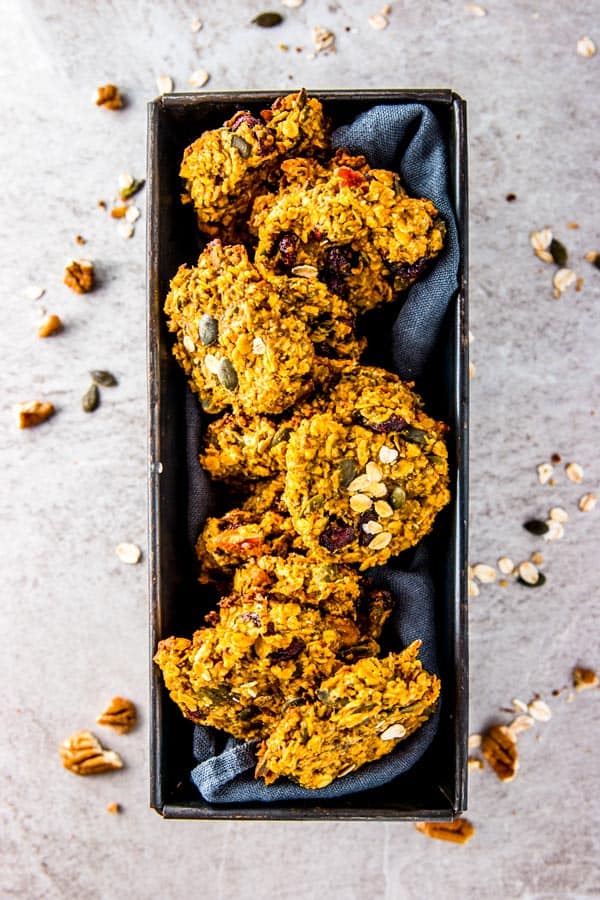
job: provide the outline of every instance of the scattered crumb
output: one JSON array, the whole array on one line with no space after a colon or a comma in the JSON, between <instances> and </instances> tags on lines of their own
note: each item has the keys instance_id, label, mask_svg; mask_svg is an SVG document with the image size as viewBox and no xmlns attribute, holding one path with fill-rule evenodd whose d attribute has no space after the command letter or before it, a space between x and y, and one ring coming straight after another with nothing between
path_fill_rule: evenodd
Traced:
<instances>
[{"instance_id":1,"label":"scattered crumb","mask_svg":"<svg viewBox=\"0 0 600 900\"><path fill-rule=\"evenodd\" d=\"M98 200L97 203L97 205L100 209L105 210L107 209L107 205L105 201L103 200Z\"/></svg>"},{"instance_id":2,"label":"scattered crumb","mask_svg":"<svg viewBox=\"0 0 600 900\"><path fill-rule=\"evenodd\" d=\"M198 18L194 18L190 23L190 30L194 33L199 32L203 27L203 21Z\"/></svg>"},{"instance_id":3,"label":"scattered crumb","mask_svg":"<svg viewBox=\"0 0 600 900\"><path fill-rule=\"evenodd\" d=\"M208 72L204 70L194 70L191 74L188 80L189 84L193 87L197 88L201 88L206 85L209 80L210 76Z\"/></svg>"},{"instance_id":4,"label":"scattered crumb","mask_svg":"<svg viewBox=\"0 0 600 900\"><path fill-rule=\"evenodd\" d=\"M482 739L482 735L478 733L474 733L468 736L468 740L468 744L467 742L468 749L475 749L481 746Z\"/></svg>"},{"instance_id":5,"label":"scattered crumb","mask_svg":"<svg viewBox=\"0 0 600 900\"><path fill-rule=\"evenodd\" d=\"M335 40L335 36L333 32L325 28L316 25L312 30L312 34L313 42L316 53L320 53L325 55L336 52Z\"/></svg>"},{"instance_id":6,"label":"scattered crumb","mask_svg":"<svg viewBox=\"0 0 600 900\"><path fill-rule=\"evenodd\" d=\"M550 458L551 462L555 465L559 465L562 460L562 456L558 453L553 453Z\"/></svg>"},{"instance_id":7,"label":"scattered crumb","mask_svg":"<svg viewBox=\"0 0 600 900\"><path fill-rule=\"evenodd\" d=\"M568 222L566 227L572 230L579 229L580 227L579 223L575 222Z\"/></svg>"},{"instance_id":8,"label":"scattered crumb","mask_svg":"<svg viewBox=\"0 0 600 900\"><path fill-rule=\"evenodd\" d=\"M497 574L494 567L480 563L473 566L473 577L482 583L492 583L496 580Z\"/></svg>"},{"instance_id":9,"label":"scattered crumb","mask_svg":"<svg viewBox=\"0 0 600 900\"><path fill-rule=\"evenodd\" d=\"M582 483L584 476L584 470L578 463L574 462L569 462L565 467L565 472L567 477L571 482L576 483Z\"/></svg>"},{"instance_id":10,"label":"scattered crumb","mask_svg":"<svg viewBox=\"0 0 600 900\"><path fill-rule=\"evenodd\" d=\"M536 466L538 478L539 483L543 485L547 483L552 476L554 471L553 466L549 463L541 463Z\"/></svg>"},{"instance_id":11,"label":"scattered crumb","mask_svg":"<svg viewBox=\"0 0 600 900\"><path fill-rule=\"evenodd\" d=\"M479 5L475 4L465 4L464 9L471 14L477 17L485 17L487 14L487 10L483 7Z\"/></svg>"},{"instance_id":12,"label":"scattered crumb","mask_svg":"<svg viewBox=\"0 0 600 900\"><path fill-rule=\"evenodd\" d=\"M507 202L513 202L517 200L517 196L514 192L511 192L507 193L505 198Z\"/></svg>"},{"instance_id":13,"label":"scattered crumb","mask_svg":"<svg viewBox=\"0 0 600 900\"><path fill-rule=\"evenodd\" d=\"M106 811L112 814L118 814L122 813L123 809L120 803L116 802L112 802L106 807Z\"/></svg>"},{"instance_id":14,"label":"scattered crumb","mask_svg":"<svg viewBox=\"0 0 600 900\"><path fill-rule=\"evenodd\" d=\"M533 717L535 720L544 722L550 720L552 716L552 712L546 703L538 698L529 703L527 708L529 715Z\"/></svg>"},{"instance_id":15,"label":"scattered crumb","mask_svg":"<svg viewBox=\"0 0 600 900\"><path fill-rule=\"evenodd\" d=\"M141 550L137 544L125 542L116 546L116 553L121 562L130 565L136 564L140 561L142 554Z\"/></svg>"},{"instance_id":16,"label":"scattered crumb","mask_svg":"<svg viewBox=\"0 0 600 900\"><path fill-rule=\"evenodd\" d=\"M162 74L157 77L156 82L157 87L160 95L173 92L174 88L174 82L170 75Z\"/></svg>"},{"instance_id":17,"label":"scattered crumb","mask_svg":"<svg viewBox=\"0 0 600 900\"><path fill-rule=\"evenodd\" d=\"M502 556L504 557L499 558L497 562L498 568L501 573L505 575L508 575L512 573L514 569L514 564L512 559L507 556Z\"/></svg>"},{"instance_id":18,"label":"scattered crumb","mask_svg":"<svg viewBox=\"0 0 600 900\"><path fill-rule=\"evenodd\" d=\"M585 494L579 499L578 503L578 507L580 511L584 512L588 512L594 509L598 501L598 498L596 494L591 492Z\"/></svg>"},{"instance_id":19,"label":"scattered crumb","mask_svg":"<svg viewBox=\"0 0 600 900\"><path fill-rule=\"evenodd\" d=\"M133 235L135 230L134 225L127 221L119 223L118 229L119 233L123 239L130 239Z\"/></svg>"},{"instance_id":20,"label":"scattered crumb","mask_svg":"<svg viewBox=\"0 0 600 900\"><path fill-rule=\"evenodd\" d=\"M577 53L584 58L590 58L596 54L596 47L592 39L588 36L582 36L578 41L576 47Z\"/></svg>"},{"instance_id":21,"label":"scattered crumb","mask_svg":"<svg viewBox=\"0 0 600 900\"><path fill-rule=\"evenodd\" d=\"M75 242L79 245L83 245L87 243L86 239L81 235L79 233L75 238Z\"/></svg>"},{"instance_id":22,"label":"scattered crumb","mask_svg":"<svg viewBox=\"0 0 600 900\"><path fill-rule=\"evenodd\" d=\"M387 28L389 24L389 21L386 15L382 13L372 15L368 17L368 22L372 29L377 30L383 30Z\"/></svg>"},{"instance_id":23,"label":"scattered crumb","mask_svg":"<svg viewBox=\"0 0 600 900\"><path fill-rule=\"evenodd\" d=\"M467 761L468 763L468 771L477 770L482 770L484 767L484 763L480 758L473 756L469 756Z\"/></svg>"},{"instance_id":24,"label":"scattered crumb","mask_svg":"<svg viewBox=\"0 0 600 900\"><path fill-rule=\"evenodd\" d=\"M28 285L20 292L25 299L34 301L39 299L45 295L46 289L43 287L36 285Z\"/></svg>"}]
</instances>

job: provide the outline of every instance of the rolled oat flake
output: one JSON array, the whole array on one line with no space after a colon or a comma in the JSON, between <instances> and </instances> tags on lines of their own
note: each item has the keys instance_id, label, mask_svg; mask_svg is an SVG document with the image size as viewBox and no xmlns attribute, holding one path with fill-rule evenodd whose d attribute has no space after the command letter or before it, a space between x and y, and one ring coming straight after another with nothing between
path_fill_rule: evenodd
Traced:
<instances>
[{"instance_id":1,"label":"rolled oat flake","mask_svg":"<svg viewBox=\"0 0 600 900\"><path fill-rule=\"evenodd\" d=\"M130 565L136 564L140 561L142 553L140 547L133 543L125 542L117 545L116 549L116 553L121 562Z\"/></svg>"}]
</instances>

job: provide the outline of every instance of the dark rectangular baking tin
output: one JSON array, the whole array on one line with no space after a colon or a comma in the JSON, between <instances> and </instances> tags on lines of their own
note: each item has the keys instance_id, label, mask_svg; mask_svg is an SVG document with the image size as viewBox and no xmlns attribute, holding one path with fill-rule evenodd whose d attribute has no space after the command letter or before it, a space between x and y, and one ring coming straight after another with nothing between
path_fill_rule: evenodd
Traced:
<instances>
[{"instance_id":1,"label":"dark rectangular baking tin","mask_svg":"<svg viewBox=\"0 0 600 900\"><path fill-rule=\"evenodd\" d=\"M349 90L308 92L322 100L335 125L352 120L358 113L377 104L426 103L438 116L446 131L451 168L450 187L457 217L461 249L459 290L446 319L436 366L431 378L433 411L451 426L449 451L454 470L451 505L440 516L436 525L437 540L438 648L444 697L438 734L424 757L407 773L381 788L317 804L307 802L225 805L205 803L188 777L192 766L192 724L184 719L167 695L156 667L152 665L150 744L151 806L166 818L291 820L295 819L418 820L451 819L466 809L466 745L468 722L467 609L468 409L467 238L468 230L466 104L452 90L426 90ZM193 262L199 252L192 215L180 203L179 165L183 149L205 129L216 127L239 109L258 110L270 105L279 92L169 94L148 104L148 329L150 654L154 653L159 640L171 634L186 635L201 624L195 563L186 535L186 478L184 412L184 379L171 354L162 309L169 283L182 261Z\"/></svg>"}]
</instances>

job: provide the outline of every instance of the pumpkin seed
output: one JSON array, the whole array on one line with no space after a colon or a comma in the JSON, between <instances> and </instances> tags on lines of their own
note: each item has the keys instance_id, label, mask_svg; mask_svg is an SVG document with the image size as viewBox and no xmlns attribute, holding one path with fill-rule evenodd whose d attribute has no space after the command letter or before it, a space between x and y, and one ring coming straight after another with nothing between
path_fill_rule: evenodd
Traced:
<instances>
[{"instance_id":1,"label":"pumpkin seed","mask_svg":"<svg viewBox=\"0 0 600 900\"><path fill-rule=\"evenodd\" d=\"M411 427L407 427L401 431L401 435L405 440L418 445L422 445L426 443L427 433L423 430Z\"/></svg>"},{"instance_id":2,"label":"pumpkin seed","mask_svg":"<svg viewBox=\"0 0 600 900\"><path fill-rule=\"evenodd\" d=\"M200 340L204 346L209 346L217 341L218 337L218 324L217 320L208 314L205 313L201 316L198 329Z\"/></svg>"},{"instance_id":3,"label":"pumpkin seed","mask_svg":"<svg viewBox=\"0 0 600 900\"><path fill-rule=\"evenodd\" d=\"M226 357L221 360L216 374L220 382L225 389L229 391L234 391L238 385L238 376L231 362Z\"/></svg>"},{"instance_id":4,"label":"pumpkin seed","mask_svg":"<svg viewBox=\"0 0 600 900\"><path fill-rule=\"evenodd\" d=\"M144 187L145 182L144 178L139 180L132 178L129 184L120 188L119 195L121 200L125 201L129 199L137 193Z\"/></svg>"},{"instance_id":5,"label":"pumpkin seed","mask_svg":"<svg viewBox=\"0 0 600 900\"><path fill-rule=\"evenodd\" d=\"M391 506L395 509L401 508L404 504L406 500L406 494L403 488L399 486L395 486L392 490L390 494L390 502Z\"/></svg>"},{"instance_id":6,"label":"pumpkin seed","mask_svg":"<svg viewBox=\"0 0 600 900\"><path fill-rule=\"evenodd\" d=\"M311 513L315 512L323 506L325 502L325 498L321 495L316 495L310 499L306 505L307 511Z\"/></svg>"},{"instance_id":7,"label":"pumpkin seed","mask_svg":"<svg viewBox=\"0 0 600 900\"><path fill-rule=\"evenodd\" d=\"M93 370L89 373L93 382L97 385L105 387L110 387L115 386L118 384L117 380L113 374L105 370Z\"/></svg>"},{"instance_id":8,"label":"pumpkin seed","mask_svg":"<svg viewBox=\"0 0 600 900\"><path fill-rule=\"evenodd\" d=\"M550 527L543 520L532 519L525 522L523 526L526 530L532 534L537 536L541 536L547 533Z\"/></svg>"},{"instance_id":9,"label":"pumpkin seed","mask_svg":"<svg viewBox=\"0 0 600 900\"><path fill-rule=\"evenodd\" d=\"M251 151L251 145L245 140L240 135L234 134L231 141L233 147L237 149L243 159L249 158Z\"/></svg>"},{"instance_id":10,"label":"pumpkin seed","mask_svg":"<svg viewBox=\"0 0 600 900\"><path fill-rule=\"evenodd\" d=\"M276 432L271 441L270 447L272 448L276 446L280 443L284 441L288 440L292 430L290 426L283 426Z\"/></svg>"},{"instance_id":11,"label":"pumpkin seed","mask_svg":"<svg viewBox=\"0 0 600 900\"><path fill-rule=\"evenodd\" d=\"M357 476L358 468L354 459L348 458L342 460L339 467L340 477L340 483L342 487L347 488L356 477Z\"/></svg>"},{"instance_id":12,"label":"pumpkin seed","mask_svg":"<svg viewBox=\"0 0 600 900\"><path fill-rule=\"evenodd\" d=\"M279 13L268 11L257 15L251 21L251 23L264 28L269 28L274 27L282 23L283 18Z\"/></svg>"},{"instance_id":13,"label":"pumpkin seed","mask_svg":"<svg viewBox=\"0 0 600 900\"><path fill-rule=\"evenodd\" d=\"M561 242L554 238L553 238L548 248L554 262L554 263L564 268L567 264L568 258L568 252L565 246Z\"/></svg>"},{"instance_id":14,"label":"pumpkin seed","mask_svg":"<svg viewBox=\"0 0 600 900\"><path fill-rule=\"evenodd\" d=\"M93 412L99 406L99 392L96 384L92 383L84 395L81 402L83 411L89 413Z\"/></svg>"}]
</instances>

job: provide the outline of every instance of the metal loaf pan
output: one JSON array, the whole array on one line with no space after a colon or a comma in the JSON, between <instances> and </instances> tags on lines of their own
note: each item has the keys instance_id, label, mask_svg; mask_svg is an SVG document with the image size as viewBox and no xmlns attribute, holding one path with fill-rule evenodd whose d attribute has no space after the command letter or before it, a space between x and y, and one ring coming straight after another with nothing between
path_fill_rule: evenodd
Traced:
<instances>
[{"instance_id":1,"label":"metal loaf pan","mask_svg":"<svg viewBox=\"0 0 600 900\"><path fill-rule=\"evenodd\" d=\"M151 805L164 817L210 819L318 819L401 820L452 819L466 808L466 752L468 696L466 585L467 579L468 397L467 328L467 150L465 102L450 90L392 90L308 91L322 101L335 126L353 120L360 112L377 104L425 103L436 113L444 130L451 164L450 188L457 218L461 250L459 289L445 320L439 351L425 383L416 384L432 413L449 423L452 502L437 519L434 532L439 662L444 694L439 730L429 750L409 772L378 789L320 803L217 805L204 802L191 782L193 727L170 700L152 663L150 746ZM162 310L169 283L180 264L197 260L200 244L191 209L180 203L181 184L177 173L184 148L204 130L217 127L241 108L257 111L270 105L280 92L235 92L167 95L148 104L148 327L150 655L160 639L172 634L186 635L201 625L204 599L196 579L196 564L186 532L185 380L170 352L170 342ZM377 360L378 349L371 341L369 355ZM381 346L381 359L385 366L385 348Z\"/></svg>"}]
</instances>

